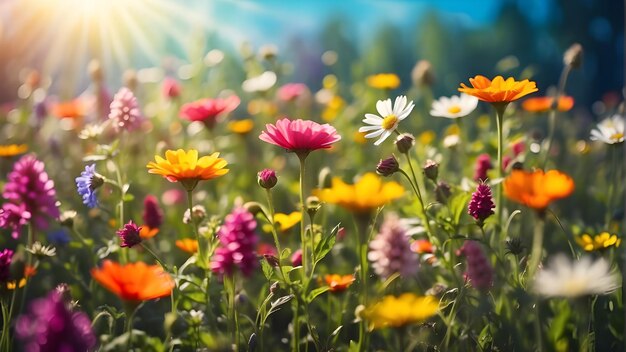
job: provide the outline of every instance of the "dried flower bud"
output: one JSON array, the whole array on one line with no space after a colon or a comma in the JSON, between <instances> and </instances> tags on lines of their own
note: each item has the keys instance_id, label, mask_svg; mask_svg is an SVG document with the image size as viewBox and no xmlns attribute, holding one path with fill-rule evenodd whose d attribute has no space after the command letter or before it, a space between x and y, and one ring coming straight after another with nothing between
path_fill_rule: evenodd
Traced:
<instances>
[{"instance_id":1,"label":"dried flower bud","mask_svg":"<svg viewBox=\"0 0 626 352\"><path fill-rule=\"evenodd\" d=\"M582 65L583 51L583 47L579 43L575 43L569 47L565 52L563 58L564 64L573 68L578 68Z\"/></svg>"},{"instance_id":2,"label":"dried flower bud","mask_svg":"<svg viewBox=\"0 0 626 352\"><path fill-rule=\"evenodd\" d=\"M275 267L279 266L279 261L277 257L273 255L269 254L264 254L263 256L270 266Z\"/></svg>"},{"instance_id":3,"label":"dried flower bud","mask_svg":"<svg viewBox=\"0 0 626 352\"><path fill-rule=\"evenodd\" d=\"M59 218L59 221L61 225L70 229L73 228L75 219L77 215L76 211L71 210L69 211L64 211Z\"/></svg>"},{"instance_id":4,"label":"dried flower bud","mask_svg":"<svg viewBox=\"0 0 626 352\"><path fill-rule=\"evenodd\" d=\"M399 165L398 161L394 155L391 155L391 156L385 159L381 159L378 164L376 170L377 174L381 175L382 176L390 176L399 171Z\"/></svg>"},{"instance_id":5,"label":"dried flower bud","mask_svg":"<svg viewBox=\"0 0 626 352\"><path fill-rule=\"evenodd\" d=\"M451 195L451 188L449 184L443 181L441 181L437 183L435 190L435 192L436 200L440 203L446 203L448 199Z\"/></svg>"},{"instance_id":6,"label":"dried flower bud","mask_svg":"<svg viewBox=\"0 0 626 352\"><path fill-rule=\"evenodd\" d=\"M415 140L415 139L411 134L405 133L398 136L395 142L397 148L400 153L405 154L413 147Z\"/></svg>"},{"instance_id":7,"label":"dried flower bud","mask_svg":"<svg viewBox=\"0 0 626 352\"><path fill-rule=\"evenodd\" d=\"M274 294L280 289L280 285L277 281L273 283L272 284L270 287L270 292Z\"/></svg>"},{"instance_id":8,"label":"dried flower bud","mask_svg":"<svg viewBox=\"0 0 626 352\"><path fill-rule=\"evenodd\" d=\"M426 60L421 60L416 63L411 73L412 80L415 86L430 86L434 83L435 79L433 72L432 66L430 62Z\"/></svg>"},{"instance_id":9,"label":"dried flower bud","mask_svg":"<svg viewBox=\"0 0 626 352\"><path fill-rule=\"evenodd\" d=\"M194 207L193 205L191 216L189 209L186 210L183 217L183 223L188 224L193 220L193 223L198 224L203 221L206 217L207 213L205 207L201 205L195 205Z\"/></svg>"},{"instance_id":10,"label":"dried flower bud","mask_svg":"<svg viewBox=\"0 0 626 352\"><path fill-rule=\"evenodd\" d=\"M424 175L429 179L435 182L436 182L438 176L438 172L439 164L432 160L428 159L425 164L423 168Z\"/></svg>"},{"instance_id":11,"label":"dried flower bud","mask_svg":"<svg viewBox=\"0 0 626 352\"><path fill-rule=\"evenodd\" d=\"M519 237L515 237L510 239L506 240L505 244L506 250L506 254L512 254L516 256L521 254L524 251L525 247L522 241Z\"/></svg>"},{"instance_id":12,"label":"dried flower bud","mask_svg":"<svg viewBox=\"0 0 626 352\"><path fill-rule=\"evenodd\" d=\"M264 169L257 174L257 181L258 183L262 188L269 189L273 188L277 183L277 178L276 173L274 170L270 169Z\"/></svg>"},{"instance_id":13,"label":"dried flower bud","mask_svg":"<svg viewBox=\"0 0 626 352\"><path fill-rule=\"evenodd\" d=\"M306 210L310 217L314 217L321 207L321 203L319 198L315 196L310 196L306 198L305 204Z\"/></svg>"}]
</instances>

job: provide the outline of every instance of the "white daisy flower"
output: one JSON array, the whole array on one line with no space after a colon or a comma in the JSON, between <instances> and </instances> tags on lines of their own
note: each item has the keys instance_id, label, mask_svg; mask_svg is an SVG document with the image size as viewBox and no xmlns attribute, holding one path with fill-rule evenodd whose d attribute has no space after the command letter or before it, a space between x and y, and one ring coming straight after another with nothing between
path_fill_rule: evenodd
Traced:
<instances>
[{"instance_id":1,"label":"white daisy flower","mask_svg":"<svg viewBox=\"0 0 626 352\"><path fill-rule=\"evenodd\" d=\"M615 290L621 286L620 273L616 270L611 270L610 265L603 257L592 263L591 257L583 257L579 260L573 262L564 255L561 254L554 257L550 263L550 267L542 270L536 275L533 288L536 293L543 296L573 298L586 295L592 295L607 294Z\"/></svg>"},{"instance_id":2,"label":"white daisy flower","mask_svg":"<svg viewBox=\"0 0 626 352\"><path fill-rule=\"evenodd\" d=\"M26 252L27 251L36 256L41 257L52 257L56 255L56 250L57 249L52 246L46 246L42 245L42 243L38 241L35 241L31 246L26 248Z\"/></svg>"},{"instance_id":3,"label":"white daisy flower","mask_svg":"<svg viewBox=\"0 0 626 352\"><path fill-rule=\"evenodd\" d=\"M376 105L379 115L371 114L365 114L365 118L363 122L372 126L364 126L359 128L359 132L370 132L363 137L367 138L372 138L381 137L373 144L379 145L395 131L400 121L408 117L415 105L414 105L413 101L407 102L406 96L397 96L392 107L391 99L379 100Z\"/></svg>"},{"instance_id":4,"label":"white daisy flower","mask_svg":"<svg viewBox=\"0 0 626 352\"><path fill-rule=\"evenodd\" d=\"M478 104L478 100L476 97L465 94L461 94L460 96L442 97L432 103L430 114L434 116L456 119L457 118L463 117L468 115L475 110Z\"/></svg>"},{"instance_id":5,"label":"white daisy flower","mask_svg":"<svg viewBox=\"0 0 626 352\"><path fill-rule=\"evenodd\" d=\"M594 141L600 141L609 144L614 144L624 142L625 138L625 121L623 116L617 115L605 119L598 124L596 129L592 129L590 139Z\"/></svg>"}]
</instances>

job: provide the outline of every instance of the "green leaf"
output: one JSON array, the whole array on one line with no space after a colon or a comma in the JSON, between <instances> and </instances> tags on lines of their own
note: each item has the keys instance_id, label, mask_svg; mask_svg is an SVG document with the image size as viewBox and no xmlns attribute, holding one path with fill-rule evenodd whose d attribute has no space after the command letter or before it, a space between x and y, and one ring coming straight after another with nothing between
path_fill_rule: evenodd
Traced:
<instances>
[{"instance_id":1,"label":"green leaf","mask_svg":"<svg viewBox=\"0 0 626 352\"><path fill-rule=\"evenodd\" d=\"M328 291L331 288L328 286L323 286L313 290L308 294L307 298L307 302L311 302L318 296Z\"/></svg>"},{"instance_id":2,"label":"green leaf","mask_svg":"<svg viewBox=\"0 0 626 352\"><path fill-rule=\"evenodd\" d=\"M274 271L273 267L264 259L261 259L261 264L263 273L266 279L269 281L273 275Z\"/></svg>"},{"instance_id":3,"label":"green leaf","mask_svg":"<svg viewBox=\"0 0 626 352\"><path fill-rule=\"evenodd\" d=\"M449 204L451 214L452 214L453 223L456 227L459 224L461 216L465 212L466 206L471 197L471 194L466 192L459 192L454 195L451 199Z\"/></svg>"},{"instance_id":4,"label":"green leaf","mask_svg":"<svg viewBox=\"0 0 626 352\"><path fill-rule=\"evenodd\" d=\"M130 202L134 200L135 199L134 195L130 194L131 193L127 193L125 194L124 194L123 198L122 198L124 202Z\"/></svg>"},{"instance_id":5,"label":"green leaf","mask_svg":"<svg viewBox=\"0 0 626 352\"><path fill-rule=\"evenodd\" d=\"M286 259L290 258L291 253L292 253L290 248L284 248L281 253L281 260L286 260Z\"/></svg>"},{"instance_id":6,"label":"green leaf","mask_svg":"<svg viewBox=\"0 0 626 352\"><path fill-rule=\"evenodd\" d=\"M336 237L339 230L341 224L337 224L332 230L328 236L324 237L320 240L315 248L313 258L314 256L314 264L316 264L324 258L332 249L336 241Z\"/></svg>"}]
</instances>

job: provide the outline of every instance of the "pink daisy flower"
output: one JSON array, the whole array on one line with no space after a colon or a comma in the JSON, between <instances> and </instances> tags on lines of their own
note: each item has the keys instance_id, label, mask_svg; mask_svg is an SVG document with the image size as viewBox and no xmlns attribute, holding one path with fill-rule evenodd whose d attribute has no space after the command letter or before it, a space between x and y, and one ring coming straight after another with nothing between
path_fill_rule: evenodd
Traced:
<instances>
[{"instance_id":1,"label":"pink daisy flower","mask_svg":"<svg viewBox=\"0 0 626 352\"><path fill-rule=\"evenodd\" d=\"M285 101L293 101L307 92L307 86L301 83L289 83L280 87L277 92L277 96L280 100Z\"/></svg>"},{"instance_id":2,"label":"pink daisy flower","mask_svg":"<svg viewBox=\"0 0 626 352\"><path fill-rule=\"evenodd\" d=\"M294 120L284 118L277 121L275 125L269 124L266 125L266 131L263 131L259 137L262 141L279 146L289 151L306 156L311 151L330 148L332 144L340 140L341 136L337 133L336 129L328 124L321 125L313 121L300 119Z\"/></svg>"},{"instance_id":3,"label":"pink daisy flower","mask_svg":"<svg viewBox=\"0 0 626 352\"><path fill-rule=\"evenodd\" d=\"M213 128L219 117L235 110L240 105L240 98L234 95L228 97L223 99L219 98L214 99L206 98L182 105L179 116L190 121L199 121L204 123L209 128Z\"/></svg>"}]
</instances>

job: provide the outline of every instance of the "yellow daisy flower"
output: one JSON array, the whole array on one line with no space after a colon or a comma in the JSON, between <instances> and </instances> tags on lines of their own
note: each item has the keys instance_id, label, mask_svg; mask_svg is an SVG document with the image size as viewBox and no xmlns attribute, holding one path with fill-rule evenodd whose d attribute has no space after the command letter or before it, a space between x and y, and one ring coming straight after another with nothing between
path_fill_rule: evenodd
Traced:
<instances>
[{"instance_id":1,"label":"yellow daisy flower","mask_svg":"<svg viewBox=\"0 0 626 352\"><path fill-rule=\"evenodd\" d=\"M580 236L575 237L576 242L586 251L589 252L606 249L610 247L618 247L621 243L621 239L615 234L612 235L608 232L602 232L602 233L592 236L588 234L584 234Z\"/></svg>"},{"instance_id":2,"label":"yellow daisy flower","mask_svg":"<svg viewBox=\"0 0 626 352\"><path fill-rule=\"evenodd\" d=\"M398 297L392 296L385 296L382 300L367 308L362 312L363 316L369 323L370 330L391 327L401 327L410 324L421 322L436 314L439 308L438 300L432 296L417 296L411 293L404 293Z\"/></svg>"},{"instance_id":3,"label":"yellow daisy flower","mask_svg":"<svg viewBox=\"0 0 626 352\"><path fill-rule=\"evenodd\" d=\"M252 130L254 126L254 122L250 119L244 119L242 120L234 120L229 122L227 126L230 131L236 134L243 135L247 134L248 133Z\"/></svg>"},{"instance_id":4,"label":"yellow daisy flower","mask_svg":"<svg viewBox=\"0 0 626 352\"><path fill-rule=\"evenodd\" d=\"M165 159L157 155L155 157L155 161L147 163L148 173L161 175L171 182L181 182L189 192L194 189L198 181L212 179L226 174L230 170L223 168L228 164L225 160L219 157L219 153L214 153L209 156L205 156L198 158L198 151L193 149L186 151L180 149L176 150L167 150L165 154Z\"/></svg>"}]
</instances>

